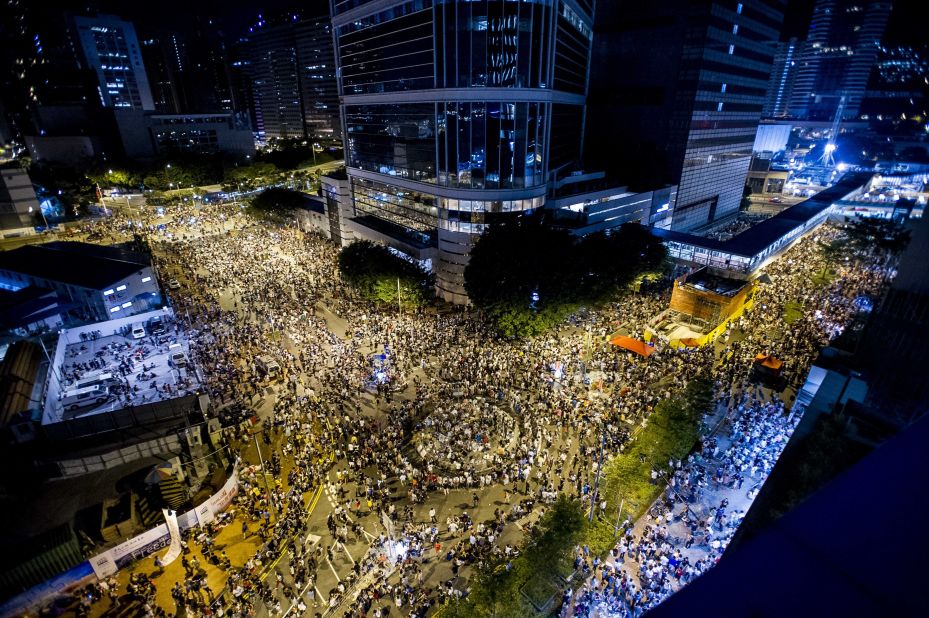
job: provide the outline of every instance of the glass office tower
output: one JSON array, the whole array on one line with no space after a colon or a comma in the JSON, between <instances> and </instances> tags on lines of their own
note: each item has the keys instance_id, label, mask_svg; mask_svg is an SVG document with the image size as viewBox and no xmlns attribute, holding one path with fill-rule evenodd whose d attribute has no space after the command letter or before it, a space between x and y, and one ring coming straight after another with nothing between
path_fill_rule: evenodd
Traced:
<instances>
[{"instance_id":1,"label":"glass office tower","mask_svg":"<svg viewBox=\"0 0 929 618\"><path fill-rule=\"evenodd\" d=\"M439 296L453 302L466 302L463 274L472 243L490 222L545 205L546 181L578 161L581 153L590 48L592 0L333 0L332 11L348 172L356 228L420 259L433 258Z\"/></svg>"},{"instance_id":2,"label":"glass office tower","mask_svg":"<svg viewBox=\"0 0 929 618\"><path fill-rule=\"evenodd\" d=\"M790 115L799 118L818 120L832 120L839 107L839 102L844 96L843 119L856 119L867 87L869 77L875 64L879 47L892 7L891 1L816 0L806 43L798 60L797 76L789 107Z\"/></svg>"}]
</instances>

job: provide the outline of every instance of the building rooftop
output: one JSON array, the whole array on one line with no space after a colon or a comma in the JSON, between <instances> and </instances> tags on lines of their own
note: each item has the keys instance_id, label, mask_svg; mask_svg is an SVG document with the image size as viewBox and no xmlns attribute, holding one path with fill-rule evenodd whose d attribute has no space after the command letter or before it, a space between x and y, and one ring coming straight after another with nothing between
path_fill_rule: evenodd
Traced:
<instances>
[{"instance_id":1,"label":"building rooftop","mask_svg":"<svg viewBox=\"0 0 929 618\"><path fill-rule=\"evenodd\" d=\"M0 270L5 270L85 288L101 290L151 264L150 259L140 254L117 247L109 247L87 243L58 241L37 245L27 245L14 250L0 253Z\"/></svg>"},{"instance_id":2,"label":"building rooftop","mask_svg":"<svg viewBox=\"0 0 929 618\"><path fill-rule=\"evenodd\" d=\"M726 241L720 241L683 232L658 229L652 230L655 235L662 239L684 243L706 248L712 251L719 251L749 257L757 255L787 233L813 218L830 207L836 202L867 183L873 174L866 172L851 172L844 175L837 183L804 201L788 208Z\"/></svg>"},{"instance_id":3,"label":"building rooftop","mask_svg":"<svg viewBox=\"0 0 929 618\"><path fill-rule=\"evenodd\" d=\"M701 291L711 292L718 295L730 297L735 296L747 283L745 280L735 279L713 275L707 272L706 268L702 268L688 276L682 285L694 288Z\"/></svg>"},{"instance_id":4,"label":"building rooftop","mask_svg":"<svg viewBox=\"0 0 929 618\"><path fill-rule=\"evenodd\" d=\"M190 395L198 391L200 384L198 373L190 357L189 343L185 332L177 323L170 309L166 308L119 319L62 330L53 360L54 370L49 374L42 421L44 425ZM97 383L102 385L102 392L90 395L86 403L68 396ZM163 332L150 332L151 319L161 318ZM137 338L132 331L140 323L145 333Z\"/></svg>"}]
</instances>

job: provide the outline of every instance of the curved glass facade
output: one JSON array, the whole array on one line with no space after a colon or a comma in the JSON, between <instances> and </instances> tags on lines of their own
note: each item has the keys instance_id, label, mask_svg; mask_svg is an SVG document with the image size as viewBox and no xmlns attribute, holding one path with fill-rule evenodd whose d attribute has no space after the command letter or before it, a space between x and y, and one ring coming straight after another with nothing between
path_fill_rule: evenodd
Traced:
<instances>
[{"instance_id":1,"label":"curved glass facade","mask_svg":"<svg viewBox=\"0 0 929 618\"><path fill-rule=\"evenodd\" d=\"M437 287L448 300L464 301L463 272L473 239L493 221L545 205L542 194L550 172L579 159L583 129L583 97L586 92L591 33L591 0L576 0L569 5L562 0L401 0L395 1L333 0L333 19L339 68L347 163L356 220L374 232L374 239L394 238L414 252L437 251Z\"/></svg>"},{"instance_id":2,"label":"curved glass facade","mask_svg":"<svg viewBox=\"0 0 929 618\"><path fill-rule=\"evenodd\" d=\"M550 52L551 0L514 2L503 0L479 0L474 2L460 2L450 1L437 3L435 8L437 72L438 85L445 88L486 87L550 88L548 65Z\"/></svg>"},{"instance_id":3,"label":"curved glass facade","mask_svg":"<svg viewBox=\"0 0 929 618\"><path fill-rule=\"evenodd\" d=\"M511 189L538 186L544 183L543 136L547 104L531 102L439 102L345 106L348 162L351 167L452 188L479 189Z\"/></svg>"},{"instance_id":4,"label":"curved glass facade","mask_svg":"<svg viewBox=\"0 0 929 618\"><path fill-rule=\"evenodd\" d=\"M411 104L397 104L345 106L346 153L348 166L364 170L423 182L436 183L435 103L415 103Z\"/></svg>"},{"instance_id":5,"label":"curved glass facade","mask_svg":"<svg viewBox=\"0 0 929 618\"><path fill-rule=\"evenodd\" d=\"M429 0L414 0L349 23L337 28L337 38L342 90L344 94L366 94L435 88L434 68L433 12Z\"/></svg>"}]
</instances>

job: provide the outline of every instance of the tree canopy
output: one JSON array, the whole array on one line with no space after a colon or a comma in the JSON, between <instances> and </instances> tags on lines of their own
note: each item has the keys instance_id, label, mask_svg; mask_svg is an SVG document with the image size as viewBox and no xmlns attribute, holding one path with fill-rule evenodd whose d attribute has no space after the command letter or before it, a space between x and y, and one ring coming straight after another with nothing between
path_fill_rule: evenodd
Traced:
<instances>
[{"instance_id":1,"label":"tree canopy","mask_svg":"<svg viewBox=\"0 0 929 618\"><path fill-rule=\"evenodd\" d=\"M492 226L478 241L471 253L470 261L465 271L465 287L473 304L489 314L503 336L518 337L537 334L558 323L580 305L602 303L623 289L644 272L663 270L667 260L667 252L660 240L639 224L628 224L610 233L597 233L578 238L565 231L544 224L536 219L525 219Z\"/></svg>"},{"instance_id":2,"label":"tree canopy","mask_svg":"<svg viewBox=\"0 0 929 618\"><path fill-rule=\"evenodd\" d=\"M251 206L260 211L273 213L277 213L299 207L306 203L307 197L304 193L283 188L270 188L263 191L252 200Z\"/></svg>"},{"instance_id":3,"label":"tree canopy","mask_svg":"<svg viewBox=\"0 0 929 618\"><path fill-rule=\"evenodd\" d=\"M339 269L343 280L369 300L396 307L398 303L398 282L399 284L399 302L405 310L421 307L433 299L433 277L418 265L401 257L382 245L369 241L357 241L342 249L339 255Z\"/></svg>"},{"instance_id":4,"label":"tree canopy","mask_svg":"<svg viewBox=\"0 0 929 618\"><path fill-rule=\"evenodd\" d=\"M539 588L545 593L557 594L557 590L543 584L552 581L552 577L569 575L572 569L570 551L581 537L586 523L583 508L579 500L561 494L542 516L531 530L519 556L513 559L506 558L492 559L480 563L472 583L469 595L450 604L445 615L452 617L520 618L536 614L532 604L546 601L532 593Z\"/></svg>"}]
</instances>

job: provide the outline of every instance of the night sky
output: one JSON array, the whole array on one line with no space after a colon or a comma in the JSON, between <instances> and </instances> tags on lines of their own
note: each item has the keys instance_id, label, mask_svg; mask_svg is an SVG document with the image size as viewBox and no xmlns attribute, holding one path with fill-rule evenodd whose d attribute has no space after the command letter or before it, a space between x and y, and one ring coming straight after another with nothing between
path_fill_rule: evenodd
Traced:
<instances>
[{"instance_id":1,"label":"night sky","mask_svg":"<svg viewBox=\"0 0 929 618\"><path fill-rule=\"evenodd\" d=\"M247 32L248 27L256 22L259 14L268 17L289 10L302 10L308 13L328 13L328 0L195 0L158 0L157 5L147 2L126 2L122 0L45 0L42 4L60 6L62 10L78 10L92 7L130 19L142 30L166 28L182 30L192 15L221 18L227 35L234 38ZM929 41L926 28L929 23L929 2L917 0L895 0L891 19L883 42L888 45L928 45ZM806 33L815 0L787 0L785 19L781 39L786 40L792 37L803 38Z\"/></svg>"}]
</instances>

